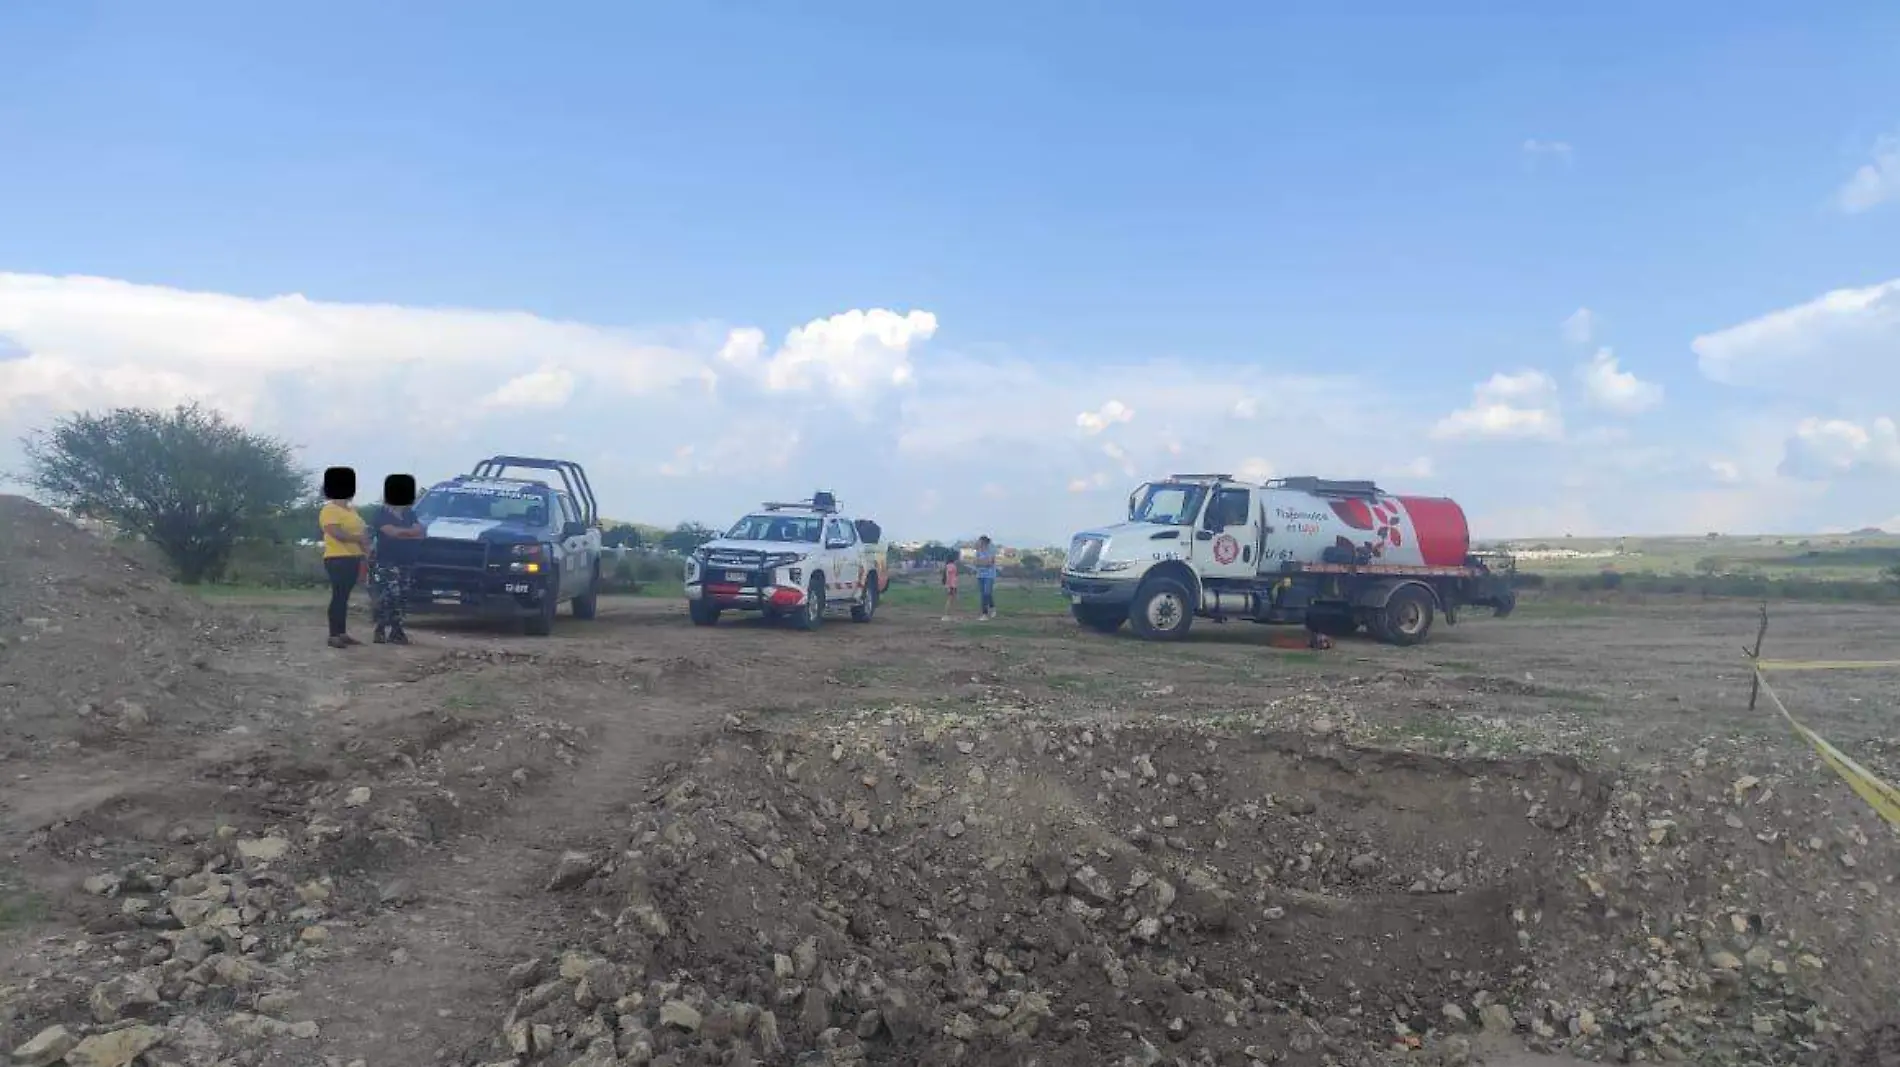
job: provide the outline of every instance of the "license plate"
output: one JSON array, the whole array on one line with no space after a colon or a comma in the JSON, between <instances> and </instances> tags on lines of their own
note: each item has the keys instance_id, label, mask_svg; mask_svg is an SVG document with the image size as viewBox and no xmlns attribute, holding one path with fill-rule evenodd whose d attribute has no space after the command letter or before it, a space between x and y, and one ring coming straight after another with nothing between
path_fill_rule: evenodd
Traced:
<instances>
[{"instance_id":1,"label":"license plate","mask_svg":"<svg viewBox=\"0 0 1900 1067\"><path fill-rule=\"evenodd\" d=\"M1069 598L1072 605L1079 605L1083 603L1083 596L1076 594L1071 594Z\"/></svg>"},{"instance_id":2,"label":"license plate","mask_svg":"<svg viewBox=\"0 0 1900 1067\"><path fill-rule=\"evenodd\" d=\"M441 600L457 600L461 599L461 593L451 590L432 590L430 595L432 599Z\"/></svg>"},{"instance_id":3,"label":"license plate","mask_svg":"<svg viewBox=\"0 0 1900 1067\"><path fill-rule=\"evenodd\" d=\"M512 594L524 594L529 592L531 587L526 583L509 583L505 585L505 591Z\"/></svg>"},{"instance_id":4,"label":"license plate","mask_svg":"<svg viewBox=\"0 0 1900 1067\"><path fill-rule=\"evenodd\" d=\"M725 577L728 582L740 583L746 579L746 572L737 571L727 571Z\"/></svg>"}]
</instances>

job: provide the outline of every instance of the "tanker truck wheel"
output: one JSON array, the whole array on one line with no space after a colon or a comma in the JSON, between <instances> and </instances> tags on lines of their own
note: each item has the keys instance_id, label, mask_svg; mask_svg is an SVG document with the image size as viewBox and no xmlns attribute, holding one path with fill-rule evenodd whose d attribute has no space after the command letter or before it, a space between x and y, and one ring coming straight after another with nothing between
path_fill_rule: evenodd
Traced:
<instances>
[{"instance_id":1,"label":"tanker truck wheel","mask_svg":"<svg viewBox=\"0 0 1900 1067\"><path fill-rule=\"evenodd\" d=\"M1186 637L1192 621L1192 607L1191 594L1183 584L1171 578L1157 577L1144 582L1138 591L1130 607L1129 621L1137 635L1146 640L1175 641Z\"/></svg>"},{"instance_id":2,"label":"tanker truck wheel","mask_svg":"<svg viewBox=\"0 0 1900 1067\"><path fill-rule=\"evenodd\" d=\"M1383 642L1398 646L1413 646L1422 643L1430 632L1434 619L1434 609L1431 596L1427 591L1415 585L1407 585L1395 590L1382 609L1375 613L1371 627L1372 632Z\"/></svg>"},{"instance_id":3,"label":"tanker truck wheel","mask_svg":"<svg viewBox=\"0 0 1900 1067\"><path fill-rule=\"evenodd\" d=\"M1495 618L1503 618L1509 616L1514 610L1517 604L1517 598L1514 590L1507 589L1497 597L1494 614Z\"/></svg>"}]
</instances>

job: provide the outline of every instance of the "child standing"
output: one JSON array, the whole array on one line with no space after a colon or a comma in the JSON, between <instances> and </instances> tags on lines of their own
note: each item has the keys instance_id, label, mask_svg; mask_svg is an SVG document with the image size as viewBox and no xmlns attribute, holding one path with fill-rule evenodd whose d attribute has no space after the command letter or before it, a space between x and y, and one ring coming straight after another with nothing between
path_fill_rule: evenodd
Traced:
<instances>
[{"instance_id":1,"label":"child standing","mask_svg":"<svg viewBox=\"0 0 1900 1067\"><path fill-rule=\"evenodd\" d=\"M941 621L950 622L958 597L958 562L954 556L944 564L942 579L946 594L945 612Z\"/></svg>"}]
</instances>

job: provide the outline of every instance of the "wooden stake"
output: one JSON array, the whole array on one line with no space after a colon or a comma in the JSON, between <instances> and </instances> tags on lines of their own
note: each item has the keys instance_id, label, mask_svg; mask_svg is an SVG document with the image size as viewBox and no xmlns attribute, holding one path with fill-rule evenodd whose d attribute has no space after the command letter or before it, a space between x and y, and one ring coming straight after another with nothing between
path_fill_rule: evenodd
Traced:
<instances>
[{"instance_id":1,"label":"wooden stake","mask_svg":"<svg viewBox=\"0 0 1900 1067\"><path fill-rule=\"evenodd\" d=\"M1743 650L1751 662L1751 694L1748 707L1751 711L1755 710L1760 690L1760 674L1752 668L1760 659L1762 647L1768 625L1768 614L1765 599L1760 606L1760 619L1756 641L1752 650L1746 648Z\"/></svg>"}]
</instances>

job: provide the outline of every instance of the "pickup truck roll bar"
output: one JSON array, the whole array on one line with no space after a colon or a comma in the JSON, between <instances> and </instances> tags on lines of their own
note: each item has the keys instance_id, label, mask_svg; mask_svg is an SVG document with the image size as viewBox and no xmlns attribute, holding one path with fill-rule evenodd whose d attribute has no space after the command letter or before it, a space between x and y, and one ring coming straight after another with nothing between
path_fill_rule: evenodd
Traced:
<instances>
[{"instance_id":1,"label":"pickup truck roll bar","mask_svg":"<svg viewBox=\"0 0 1900 1067\"><path fill-rule=\"evenodd\" d=\"M506 455L496 455L483 460L475 465L471 475L480 478L501 478L508 468L521 468L552 471L560 476L568 493L583 507L583 521L590 527L599 525L599 515L596 501L586 474L580 464L575 461Z\"/></svg>"}]
</instances>

